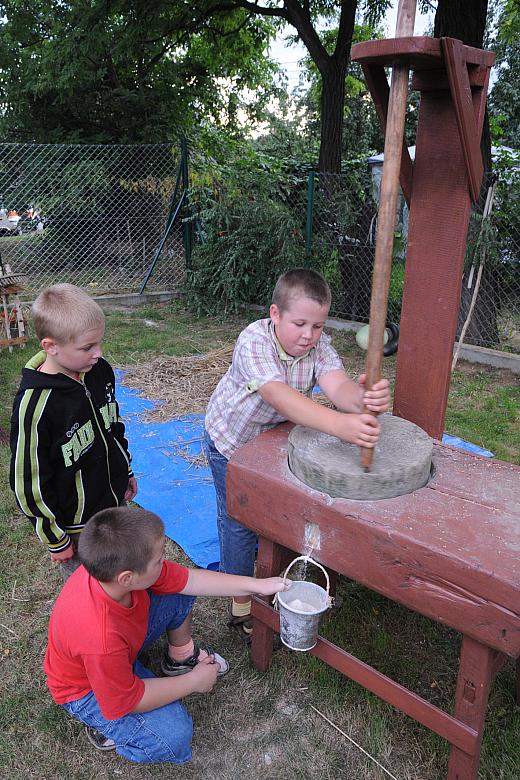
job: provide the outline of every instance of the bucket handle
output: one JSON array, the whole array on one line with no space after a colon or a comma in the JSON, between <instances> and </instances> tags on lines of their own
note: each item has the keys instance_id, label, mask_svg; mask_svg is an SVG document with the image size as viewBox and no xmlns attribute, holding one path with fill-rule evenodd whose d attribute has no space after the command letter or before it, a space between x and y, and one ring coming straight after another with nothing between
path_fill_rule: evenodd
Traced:
<instances>
[{"instance_id":1,"label":"bucket handle","mask_svg":"<svg viewBox=\"0 0 520 780\"><path fill-rule=\"evenodd\" d=\"M288 573L292 566L299 561L303 561L311 563L321 569L325 576L326 586L327 600L329 607L333 605L334 599L329 595L330 587L329 575L325 568L318 562L306 555L302 555L295 558L288 566L283 576L284 582L284 586L286 581ZM278 605L278 594L275 594L273 602L276 609Z\"/></svg>"}]
</instances>

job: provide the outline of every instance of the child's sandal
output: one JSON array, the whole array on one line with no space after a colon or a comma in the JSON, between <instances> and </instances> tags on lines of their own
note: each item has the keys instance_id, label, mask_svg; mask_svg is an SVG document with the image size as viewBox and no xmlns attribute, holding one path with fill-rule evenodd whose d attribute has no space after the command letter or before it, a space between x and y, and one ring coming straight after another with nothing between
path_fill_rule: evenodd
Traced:
<instances>
[{"instance_id":1,"label":"child's sandal","mask_svg":"<svg viewBox=\"0 0 520 780\"><path fill-rule=\"evenodd\" d=\"M250 614L243 616L236 616L230 615L227 624L228 627L236 630L241 638L246 644L250 644L252 635L253 627L252 618Z\"/></svg>"},{"instance_id":2,"label":"child's sandal","mask_svg":"<svg viewBox=\"0 0 520 780\"><path fill-rule=\"evenodd\" d=\"M234 616L230 615L227 625L237 631L241 638L247 645L251 644L253 628L252 619L251 615L241 616ZM274 632L272 646L274 651L281 649L283 646L281 642L279 634L275 633Z\"/></svg>"}]
</instances>

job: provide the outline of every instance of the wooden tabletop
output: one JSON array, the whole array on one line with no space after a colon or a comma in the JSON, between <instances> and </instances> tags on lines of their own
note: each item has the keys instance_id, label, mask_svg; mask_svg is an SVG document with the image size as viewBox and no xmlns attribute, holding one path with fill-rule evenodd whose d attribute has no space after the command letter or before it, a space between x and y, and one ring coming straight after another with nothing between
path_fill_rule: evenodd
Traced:
<instances>
[{"instance_id":1,"label":"wooden tabletop","mask_svg":"<svg viewBox=\"0 0 520 780\"><path fill-rule=\"evenodd\" d=\"M287 461L287 437L292 425L284 424L261 435L237 451L230 460L228 471L228 510L231 516L256 532L294 551L309 554L323 564L411 609L432 618L512 657L520 656L520 468L514 465L474 455L436 443L433 457L434 475L426 487L401 497L374 501L336 499L307 487L290 472Z\"/></svg>"}]
</instances>

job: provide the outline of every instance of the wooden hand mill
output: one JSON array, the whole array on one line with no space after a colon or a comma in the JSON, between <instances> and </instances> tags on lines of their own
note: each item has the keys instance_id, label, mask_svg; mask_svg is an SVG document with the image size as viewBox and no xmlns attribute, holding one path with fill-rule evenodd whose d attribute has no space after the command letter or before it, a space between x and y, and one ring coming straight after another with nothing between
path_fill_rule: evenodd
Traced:
<instances>
[{"instance_id":1,"label":"wooden hand mill","mask_svg":"<svg viewBox=\"0 0 520 780\"><path fill-rule=\"evenodd\" d=\"M291 425L285 424L267 432L238 450L230 459L227 480L228 514L258 534L257 577L279 574L283 561L297 553L308 554L325 566L425 616L453 628L462 635L454 712L449 714L322 637L311 653L449 741L448 780L476 780L489 691L495 674L508 659L515 659L520 697L520 521L520 468L441 445L459 306L467 232L472 201L478 198L483 172L480 147L489 74L495 55L449 38L412 37L414 2L400 2L397 38L360 43L352 48L352 58L361 64L386 135L384 167L391 182L384 190L380 223L384 236L378 252L388 258L395 211L392 202L399 181L410 210L407 252L393 413L416 424L434 438L433 475L428 484L410 493L380 500L336 498L305 485L288 468L287 448ZM259 669L266 669L271 657L273 632L279 630L279 616L264 599L253 599L252 663ZM413 165L400 130L405 115L392 107L402 105L409 70L412 74L412 88L420 93L415 161ZM388 288L383 274L381 305L374 303L377 317L371 316L370 334L378 349L382 350ZM379 379L379 363L370 356L369 383ZM388 85L385 68L393 68L392 86Z\"/></svg>"}]
</instances>

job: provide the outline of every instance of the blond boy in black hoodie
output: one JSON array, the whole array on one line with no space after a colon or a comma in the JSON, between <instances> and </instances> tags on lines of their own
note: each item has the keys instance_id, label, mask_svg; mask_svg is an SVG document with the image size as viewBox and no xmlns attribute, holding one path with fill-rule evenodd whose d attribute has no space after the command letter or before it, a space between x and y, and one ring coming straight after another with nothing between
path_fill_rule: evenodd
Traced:
<instances>
[{"instance_id":1,"label":"blond boy in black hoodie","mask_svg":"<svg viewBox=\"0 0 520 780\"><path fill-rule=\"evenodd\" d=\"M34 325L42 350L29 361L23 370L21 383L15 398L11 423L11 461L10 482L20 508L30 519L41 542L47 546L52 559L59 564L64 580L79 564L76 553L78 536L91 516L103 509L116 506L135 497L137 486L130 464L131 459L115 395L115 381L113 369L101 356L105 324L103 311L97 303L78 287L70 284L57 284L43 291L33 304Z\"/></svg>"}]
</instances>

